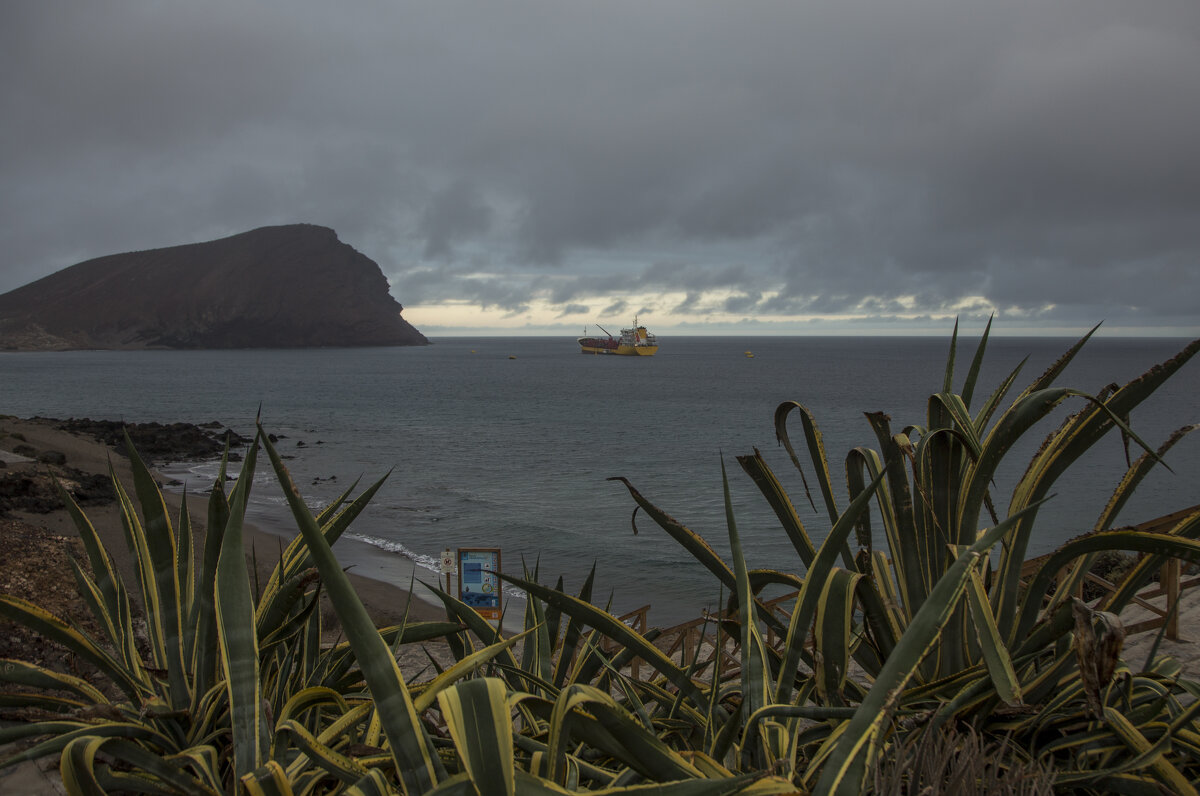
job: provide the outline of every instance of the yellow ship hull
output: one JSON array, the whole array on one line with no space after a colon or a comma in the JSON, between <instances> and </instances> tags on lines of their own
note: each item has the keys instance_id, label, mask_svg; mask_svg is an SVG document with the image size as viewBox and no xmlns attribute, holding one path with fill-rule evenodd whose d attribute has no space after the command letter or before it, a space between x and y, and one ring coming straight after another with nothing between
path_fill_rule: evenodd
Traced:
<instances>
[{"instance_id":1,"label":"yellow ship hull","mask_svg":"<svg viewBox=\"0 0 1200 796\"><path fill-rule=\"evenodd\" d=\"M585 354L602 355L648 356L652 356L658 351L658 346L639 346L621 345L615 348L602 348L591 346L581 345L581 353Z\"/></svg>"}]
</instances>

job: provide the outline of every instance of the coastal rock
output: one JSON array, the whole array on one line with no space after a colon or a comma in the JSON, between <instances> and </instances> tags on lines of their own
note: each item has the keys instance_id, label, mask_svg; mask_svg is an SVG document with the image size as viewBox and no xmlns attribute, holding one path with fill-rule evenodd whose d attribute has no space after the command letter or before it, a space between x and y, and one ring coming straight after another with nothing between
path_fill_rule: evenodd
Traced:
<instances>
[{"instance_id":1,"label":"coastal rock","mask_svg":"<svg viewBox=\"0 0 1200 796\"><path fill-rule=\"evenodd\" d=\"M68 492L78 505L105 505L115 500L115 493L110 479L100 474L87 474L71 468L61 468L52 474L40 471L8 472L0 475L0 517L5 517L10 511L19 511L37 514L44 514L62 509L65 505L55 485L55 480Z\"/></svg>"},{"instance_id":2,"label":"coastal rock","mask_svg":"<svg viewBox=\"0 0 1200 796\"><path fill-rule=\"evenodd\" d=\"M134 447L143 458L153 461L176 461L216 459L223 455L228 440L231 460L237 461L241 458L237 451L250 444L252 440L218 424L207 424L203 426L182 422L163 424L154 422L138 423L126 423L115 421L72 418L52 421L57 427L74 434L87 434L122 455L128 455L124 442L125 433L129 435Z\"/></svg>"},{"instance_id":3,"label":"coastal rock","mask_svg":"<svg viewBox=\"0 0 1200 796\"><path fill-rule=\"evenodd\" d=\"M314 225L301 224L262 228L214 241L107 256L83 262L0 296L0 350L272 348L424 345L429 341L401 316L402 307L389 293L387 281L377 263L339 240L334 230Z\"/></svg>"},{"instance_id":4,"label":"coastal rock","mask_svg":"<svg viewBox=\"0 0 1200 796\"><path fill-rule=\"evenodd\" d=\"M150 461L169 461L212 460L225 454L227 438L231 447L243 448L254 441L216 423L200 426L187 423L125 423L114 421L71 418L65 420L39 419L44 423L77 436L86 435L111 448L114 453L127 456L124 441L127 433L141 457ZM65 465L68 457L61 451L37 448L25 442L13 446L14 452L38 462L39 466L25 466L10 472L0 473L0 518L13 511L44 515L62 509L64 505L55 482L62 486L80 506L107 505L116 499L111 478L105 473L87 473ZM9 440L24 440L18 432L9 436ZM240 455L230 450L230 460L240 460Z\"/></svg>"}]
</instances>

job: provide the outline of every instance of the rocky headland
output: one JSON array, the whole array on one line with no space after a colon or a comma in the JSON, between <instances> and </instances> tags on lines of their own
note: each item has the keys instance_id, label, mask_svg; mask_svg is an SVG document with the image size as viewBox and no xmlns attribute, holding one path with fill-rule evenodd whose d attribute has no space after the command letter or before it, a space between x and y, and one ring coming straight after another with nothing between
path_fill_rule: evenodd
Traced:
<instances>
[{"instance_id":1,"label":"rocky headland","mask_svg":"<svg viewBox=\"0 0 1200 796\"><path fill-rule=\"evenodd\" d=\"M388 283L377 263L338 239L334 230L306 223L262 228L214 241L106 256L82 262L0 296L0 350L260 348L337 347L424 345L429 341L401 316L402 306L390 295Z\"/></svg>"}]
</instances>

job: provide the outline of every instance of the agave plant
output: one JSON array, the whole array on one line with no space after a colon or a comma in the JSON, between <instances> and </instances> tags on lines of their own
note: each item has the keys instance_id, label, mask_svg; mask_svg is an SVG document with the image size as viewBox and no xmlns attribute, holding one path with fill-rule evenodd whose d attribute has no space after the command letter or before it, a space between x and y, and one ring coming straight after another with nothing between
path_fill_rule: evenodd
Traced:
<instances>
[{"instance_id":1,"label":"agave plant","mask_svg":"<svg viewBox=\"0 0 1200 796\"><path fill-rule=\"evenodd\" d=\"M508 678L477 676L482 669L520 670L513 648L543 630L541 621L507 640L464 605L442 592L449 611L460 618L466 631L457 649L459 661L426 684L408 685L381 633L375 628L332 551L329 540L309 511L275 450L260 430L260 436L287 498L307 548L324 582L358 663L370 700L354 720L365 720L378 754L358 760L318 741L312 745L324 767L341 778L354 792L424 794L558 794L584 790L617 794L643 783L657 783L656 793L669 794L770 794L794 792L789 781L760 772L738 774L701 755L684 755L669 747L639 717L606 692L581 682L528 691L530 680L522 677L515 688ZM273 761L243 776L244 784L268 792L290 792L296 764L285 770ZM344 717L325 731L326 738L335 738L354 722ZM483 643L478 650L465 639L473 635Z\"/></svg>"},{"instance_id":2,"label":"agave plant","mask_svg":"<svg viewBox=\"0 0 1200 796\"><path fill-rule=\"evenodd\" d=\"M1129 413L1200 349L1200 341L1121 388L1096 396L1052 385L1091 332L1001 410L1019 375L1019 366L973 411L971 407L988 338L989 323L960 392L953 392L956 328L941 390L930 398L926 423L894 431L885 414L867 415L880 449L856 448L845 457L848 504L840 507L821 433L812 413L798 403L783 403L775 413L776 435L804 476L786 421L795 412L801 419L806 452L832 529L818 547L781 484L759 452L738 458L779 518L805 575L746 569L732 514L727 508L733 566L721 561L704 540L625 483L638 506L709 569L736 599L742 660L736 730L715 733L731 740L724 759L748 770L770 765L820 793L859 793L884 747L898 742L908 729L971 722L982 732L1010 735L1053 769L1063 786L1139 792L1156 784L1187 794L1200 773L1197 685L1177 679L1178 665L1161 658L1134 672L1100 643L1088 643L1097 632L1120 633L1113 620L1168 556L1200 561L1200 510L1186 511L1166 533L1111 529L1118 513L1145 474L1187 428L1155 452L1128 426ZM1121 480L1090 535L1064 544L1029 580L1022 580L1022 567L1039 510L1060 475L1100 438L1117 432L1146 451ZM1085 404L1046 437L1013 490L1005 511L997 510L992 477L1014 444L1069 398ZM1147 554L1111 596L1093 608L1072 599L1093 555L1111 549ZM786 628L764 609L757 595L765 584L795 582L799 591ZM886 549L875 549L870 505L881 518ZM778 649L765 646L760 625L784 639ZM862 677L850 677L851 664L861 667Z\"/></svg>"},{"instance_id":3,"label":"agave plant","mask_svg":"<svg viewBox=\"0 0 1200 796\"><path fill-rule=\"evenodd\" d=\"M93 664L112 685L106 690L88 681L18 661L1 661L0 676L20 688L5 703L40 711L43 718L0 730L0 744L28 737L42 740L0 764L58 754L64 783L70 793L220 794L242 790L251 794L417 794L621 792L639 783L659 783L661 794L768 794L791 792L791 784L777 777L732 772L701 755L684 755L660 740L654 728L608 693L560 672L547 688L510 674L521 668L511 650L545 630L540 620L524 633L505 639L464 605L452 606L465 622L435 622L376 628L332 552L332 545L371 500L383 479L350 501L349 490L318 514L311 513L262 428L227 499L223 464L209 501L207 533L198 562L186 499L174 524L152 474L127 441L141 514L114 473L113 477L136 574L137 593L129 588L84 512L63 492L90 559L91 573L76 565L77 586L105 634L93 639L74 624L17 598L0 595L0 614L38 630ZM259 446L266 448L300 532L286 548L260 595L252 586L243 549L242 525ZM459 645L459 660L427 682L407 683L393 654L397 646L460 633L484 643ZM318 593L325 588L348 640L332 647L323 646ZM148 628L150 659L144 659L136 638L133 602L140 595ZM510 678L480 676L488 668L509 672Z\"/></svg>"},{"instance_id":4,"label":"agave plant","mask_svg":"<svg viewBox=\"0 0 1200 796\"><path fill-rule=\"evenodd\" d=\"M65 490L60 492L79 531L91 568L74 565L77 588L104 634L93 639L71 621L52 615L26 600L0 595L0 614L42 632L93 665L108 683L95 683L19 661L5 661L0 676L21 689L5 698L7 703L41 713L43 720L0 729L0 741L50 736L3 764L60 753L63 780L71 792L103 792L114 788L167 793L222 793L234 778L261 766L273 753L284 759L296 753L286 732L315 728L322 709L334 703L341 713L352 706L361 676L348 644L322 650L315 571L301 539L288 546L260 595L254 595L243 552L242 522L255 467L255 448L251 448L231 494L226 498L224 461L209 499L203 551L195 550L197 536L185 499L174 524L151 473L127 439L140 513L118 477L112 476L136 576L136 591L127 584L91 523ZM336 540L372 497L379 483L351 502L344 493L314 519L324 539ZM418 641L458 630L456 623L415 623L381 631L394 644ZM140 597L148 641L147 659L139 645L133 602Z\"/></svg>"}]
</instances>

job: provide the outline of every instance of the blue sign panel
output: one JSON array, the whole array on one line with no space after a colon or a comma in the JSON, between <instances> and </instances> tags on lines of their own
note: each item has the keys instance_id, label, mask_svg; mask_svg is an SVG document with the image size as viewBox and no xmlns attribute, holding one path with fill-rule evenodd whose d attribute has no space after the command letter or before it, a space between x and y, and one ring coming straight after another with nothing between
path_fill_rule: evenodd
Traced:
<instances>
[{"instance_id":1,"label":"blue sign panel","mask_svg":"<svg viewBox=\"0 0 1200 796\"><path fill-rule=\"evenodd\" d=\"M458 598L486 619L500 619L502 587L498 574L501 570L500 549L466 548L459 548L457 554L459 581Z\"/></svg>"}]
</instances>

